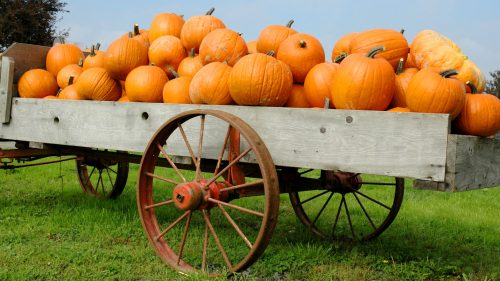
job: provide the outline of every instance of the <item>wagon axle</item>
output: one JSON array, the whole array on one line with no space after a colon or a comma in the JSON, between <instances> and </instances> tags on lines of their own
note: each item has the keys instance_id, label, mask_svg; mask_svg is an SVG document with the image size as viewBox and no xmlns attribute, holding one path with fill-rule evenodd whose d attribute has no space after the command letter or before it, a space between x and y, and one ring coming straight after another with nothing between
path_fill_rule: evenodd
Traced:
<instances>
[{"instance_id":1,"label":"wagon axle","mask_svg":"<svg viewBox=\"0 0 500 281\"><path fill-rule=\"evenodd\" d=\"M230 186L227 182L224 181L214 182L207 185L208 181L206 180L195 180L195 181L179 184L174 188L172 198L177 208L184 210L197 210L210 209L216 205L210 202L209 199L227 202L229 198L227 191L221 191L221 190Z\"/></svg>"}]
</instances>

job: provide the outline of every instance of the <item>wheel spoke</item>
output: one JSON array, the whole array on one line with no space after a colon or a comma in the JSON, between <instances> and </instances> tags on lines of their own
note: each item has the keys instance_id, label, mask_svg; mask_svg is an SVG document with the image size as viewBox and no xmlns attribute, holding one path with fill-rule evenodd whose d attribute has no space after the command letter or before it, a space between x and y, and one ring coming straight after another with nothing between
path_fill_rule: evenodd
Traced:
<instances>
[{"instance_id":1,"label":"wheel spoke","mask_svg":"<svg viewBox=\"0 0 500 281\"><path fill-rule=\"evenodd\" d=\"M206 210L203 210L203 215L205 222L209 229L221 253L225 262L229 269L229 271L232 271L232 266L231 262L224 249L212 225L209 217Z\"/></svg>"},{"instance_id":2,"label":"wheel spoke","mask_svg":"<svg viewBox=\"0 0 500 281\"><path fill-rule=\"evenodd\" d=\"M208 224L205 224L205 230L203 246L202 266L202 271L206 272L207 258L208 240Z\"/></svg>"},{"instance_id":3,"label":"wheel spoke","mask_svg":"<svg viewBox=\"0 0 500 281\"><path fill-rule=\"evenodd\" d=\"M175 164L168 155L163 147L160 143L157 143L157 146L168 162L177 174L181 179L184 182L186 182L186 180L185 178Z\"/></svg>"},{"instance_id":4,"label":"wheel spoke","mask_svg":"<svg viewBox=\"0 0 500 281\"><path fill-rule=\"evenodd\" d=\"M102 176L103 172L103 170L100 170L101 185L102 191L104 196L108 195L107 194L104 182L104 177Z\"/></svg>"},{"instance_id":5,"label":"wheel spoke","mask_svg":"<svg viewBox=\"0 0 500 281\"><path fill-rule=\"evenodd\" d=\"M112 190L114 186L114 183L111 176L109 172L109 170L107 167L106 170L108 177L109 180L110 182Z\"/></svg>"},{"instance_id":6,"label":"wheel spoke","mask_svg":"<svg viewBox=\"0 0 500 281\"><path fill-rule=\"evenodd\" d=\"M250 249L254 246L252 244L249 240L244 234L242 231L230 216L221 204L218 204L218 206L221 211L228 221L233 227L238 234L240 236Z\"/></svg>"},{"instance_id":7,"label":"wheel spoke","mask_svg":"<svg viewBox=\"0 0 500 281\"><path fill-rule=\"evenodd\" d=\"M168 205L174 202L172 198L171 200L169 200L162 202L149 205L145 206L144 209L147 210L149 209L158 207Z\"/></svg>"},{"instance_id":8,"label":"wheel spoke","mask_svg":"<svg viewBox=\"0 0 500 281\"><path fill-rule=\"evenodd\" d=\"M200 168L199 168L197 160L195 156L192 148L187 138L187 136L180 122L177 125L180 132L187 148L188 148L189 153L196 168L196 174Z\"/></svg>"},{"instance_id":9,"label":"wheel spoke","mask_svg":"<svg viewBox=\"0 0 500 281\"><path fill-rule=\"evenodd\" d=\"M343 202L344 200L344 205L346 213L348 220L349 225L351 230L352 236L355 241L356 237L352 223L350 216L349 210L348 209L347 202L344 198Z\"/></svg>"},{"instance_id":10,"label":"wheel spoke","mask_svg":"<svg viewBox=\"0 0 500 281\"><path fill-rule=\"evenodd\" d=\"M100 186L102 176L102 172L103 171L99 170L99 176L97 180L97 185L95 187L95 191L94 189L95 194L98 194L99 184Z\"/></svg>"},{"instance_id":11,"label":"wheel spoke","mask_svg":"<svg viewBox=\"0 0 500 281\"><path fill-rule=\"evenodd\" d=\"M204 177L203 176L201 170L201 162L203 143L204 133L205 119L205 115L202 115L201 118L199 142L198 149L197 162L196 169L197 167L196 174L196 178L197 180Z\"/></svg>"},{"instance_id":12,"label":"wheel spoke","mask_svg":"<svg viewBox=\"0 0 500 281\"><path fill-rule=\"evenodd\" d=\"M180 183L176 181L159 176L149 172L147 172L146 175L153 178L166 182L176 185L179 185Z\"/></svg>"},{"instance_id":13,"label":"wheel spoke","mask_svg":"<svg viewBox=\"0 0 500 281\"><path fill-rule=\"evenodd\" d=\"M360 206L362 209L365 215L369 221L375 231L376 229L376 227L371 218L368 214L368 213L365 208L363 204L361 202L356 193L352 193Z\"/></svg>"},{"instance_id":14,"label":"wheel spoke","mask_svg":"<svg viewBox=\"0 0 500 281\"><path fill-rule=\"evenodd\" d=\"M344 196L343 195L339 205L336 216L332 230L332 236L333 238L338 221L340 215L341 209L343 205L344 200L345 200Z\"/></svg>"},{"instance_id":15,"label":"wheel spoke","mask_svg":"<svg viewBox=\"0 0 500 281\"><path fill-rule=\"evenodd\" d=\"M91 171L91 172L86 179L86 181L84 185L86 188L88 184L91 183L91 178L96 168L94 166ZM87 165L84 166L88 167Z\"/></svg>"},{"instance_id":16,"label":"wheel spoke","mask_svg":"<svg viewBox=\"0 0 500 281\"><path fill-rule=\"evenodd\" d=\"M232 161L211 179L206 183L204 184L203 188L205 189L211 184L214 182L222 175L231 167L237 163L243 157L249 153L252 149L251 147L250 147L240 154Z\"/></svg>"},{"instance_id":17,"label":"wheel spoke","mask_svg":"<svg viewBox=\"0 0 500 281\"><path fill-rule=\"evenodd\" d=\"M110 167L108 167L109 170L115 174L117 174L117 171L114 170Z\"/></svg>"},{"instance_id":18,"label":"wheel spoke","mask_svg":"<svg viewBox=\"0 0 500 281\"><path fill-rule=\"evenodd\" d=\"M251 187L261 185L264 183L264 180L258 180L256 181L250 182L238 185L236 185L220 189L219 192L223 192L230 191L243 188Z\"/></svg>"},{"instance_id":19,"label":"wheel spoke","mask_svg":"<svg viewBox=\"0 0 500 281\"><path fill-rule=\"evenodd\" d=\"M178 266L182 257L182 253L184 248L187 236L189 229L190 224L192 215L192 212L188 210L189 214L187 218L185 227L180 246L176 263Z\"/></svg>"},{"instance_id":20,"label":"wheel spoke","mask_svg":"<svg viewBox=\"0 0 500 281\"><path fill-rule=\"evenodd\" d=\"M333 192L332 192L325 202L324 204L316 216L311 225L314 226L317 221L328 204L334 194Z\"/></svg>"},{"instance_id":21,"label":"wheel spoke","mask_svg":"<svg viewBox=\"0 0 500 281\"><path fill-rule=\"evenodd\" d=\"M375 199L372 198L357 190L353 189L352 189L354 192L360 195L377 204L389 210L391 210L391 208Z\"/></svg>"},{"instance_id":22,"label":"wheel spoke","mask_svg":"<svg viewBox=\"0 0 500 281\"><path fill-rule=\"evenodd\" d=\"M264 213L263 213L249 209L232 204L214 199L212 198L208 198L208 202L209 201L213 203L220 204L246 213L261 217L264 217Z\"/></svg>"},{"instance_id":23,"label":"wheel spoke","mask_svg":"<svg viewBox=\"0 0 500 281\"><path fill-rule=\"evenodd\" d=\"M174 227L183 219L188 215L189 215L190 211L187 211L177 219L164 230L157 236L155 238L156 242L157 241L166 234Z\"/></svg>"},{"instance_id":24,"label":"wheel spoke","mask_svg":"<svg viewBox=\"0 0 500 281\"><path fill-rule=\"evenodd\" d=\"M226 147L228 143L230 135L231 127L231 125L229 125L227 131L224 141L224 143L221 149L216 166L214 173L214 174L218 174L219 169L224 155L225 153Z\"/></svg>"},{"instance_id":25,"label":"wheel spoke","mask_svg":"<svg viewBox=\"0 0 500 281\"><path fill-rule=\"evenodd\" d=\"M305 200L300 202L300 204L304 204L308 202L325 194L331 191L327 190L323 192L315 195Z\"/></svg>"},{"instance_id":26,"label":"wheel spoke","mask_svg":"<svg viewBox=\"0 0 500 281\"><path fill-rule=\"evenodd\" d=\"M310 172L314 170L315 169L307 169L307 170L300 172L299 175L302 175Z\"/></svg>"}]
</instances>

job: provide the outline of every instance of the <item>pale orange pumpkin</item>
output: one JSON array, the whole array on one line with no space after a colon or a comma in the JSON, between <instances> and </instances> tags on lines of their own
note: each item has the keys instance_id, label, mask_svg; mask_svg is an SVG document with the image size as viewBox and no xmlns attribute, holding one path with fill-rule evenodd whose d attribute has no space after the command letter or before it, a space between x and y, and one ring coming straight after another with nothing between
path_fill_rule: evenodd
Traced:
<instances>
[{"instance_id":1,"label":"pale orange pumpkin","mask_svg":"<svg viewBox=\"0 0 500 281\"><path fill-rule=\"evenodd\" d=\"M251 54L259 52L257 50L257 40L251 40L253 41L248 41L247 44L248 53Z\"/></svg>"},{"instance_id":2,"label":"pale orange pumpkin","mask_svg":"<svg viewBox=\"0 0 500 281\"><path fill-rule=\"evenodd\" d=\"M47 54L46 59L46 68L55 78L60 70L67 65L72 64L78 64L79 60L85 58L83 53L77 45L67 43L69 44L57 44L50 48Z\"/></svg>"},{"instance_id":3,"label":"pale orange pumpkin","mask_svg":"<svg viewBox=\"0 0 500 281\"><path fill-rule=\"evenodd\" d=\"M270 25L264 28L260 33L257 40L257 45L256 47L258 52L266 54L271 51L274 51L273 57L276 53L281 43L290 36L298 32L291 28L291 27L294 22L293 20L290 20L286 26L280 25Z\"/></svg>"},{"instance_id":4,"label":"pale orange pumpkin","mask_svg":"<svg viewBox=\"0 0 500 281\"><path fill-rule=\"evenodd\" d=\"M148 54L150 62L159 67L163 69L169 76L169 77L173 77L173 75L170 71L170 66L175 70L177 70L180 63L186 56L186 52L179 38L171 35L165 35L156 39L151 45L149 49Z\"/></svg>"},{"instance_id":5,"label":"pale orange pumpkin","mask_svg":"<svg viewBox=\"0 0 500 281\"><path fill-rule=\"evenodd\" d=\"M165 35L171 35L180 38L181 31L185 21L184 21L183 17L173 13L162 13L155 16L152 21L150 25L149 34L149 42L151 43L158 38Z\"/></svg>"},{"instance_id":6,"label":"pale orange pumpkin","mask_svg":"<svg viewBox=\"0 0 500 281\"><path fill-rule=\"evenodd\" d=\"M78 94L83 98L87 99L103 101L114 101L118 100L121 96L121 88L119 82L113 79L107 71L106 69L99 67L94 67L86 70L81 73L79 79L74 85Z\"/></svg>"},{"instance_id":7,"label":"pale orange pumpkin","mask_svg":"<svg viewBox=\"0 0 500 281\"><path fill-rule=\"evenodd\" d=\"M188 76L180 77L175 71L174 75L176 78L168 81L165 85L163 89L163 103L186 104L191 104L192 102L190 98L189 91L190 84L193 77Z\"/></svg>"},{"instance_id":8,"label":"pale orange pumpkin","mask_svg":"<svg viewBox=\"0 0 500 281\"><path fill-rule=\"evenodd\" d=\"M189 95L192 102L198 104L206 104L221 105L232 104L233 100L230 95L228 82L232 69L230 66L225 63L219 62L213 62L206 65L202 68L193 76L189 89Z\"/></svg>"},{"instance_id":9,"label":"pale orange pumpkin","mask_svg":"<svg viewBox=\"0 0 500 281\"><path fill-rule=\"evenodd\" d=\"M140 66L130 72L125 81L125 88L126 94L130 101L135 102L162 102L162 96L163 88L168 79L166 74L160 67L152 65Z\"/></svg>"},{"instance_id":10,"label":"pale orange pumpkin","mask_svg":"<svg viewBox=\"0 0 500 281\"><path fill-rule=\"evenodd\" d=\"M288 99L285 105L286 107L303 108L310 108L311 106L306 98L306 95L304 90L304 86L299 84L293 84L291 91L290 97Z\"/></svg>"},{"instance_id":11,"label":"pale orange pumpkin","mask_svg":"<svg viewBox=\"0 0 500 281\"><path fill-rule=\"evenodd\" d=\"M341 37L335 44L333 48L331 56L332 62L338 57L343 54L350 54L351 52L350 47L351 41L360 33L358 32L351 32Z\"/></svg>"},{"instance_id":12,"label":"pale orange pumpkin","mask_svg":"<svg viewBox=\"0 0 500 281\"><path fill-rule=\"evenodd\" d=\"M227 28L220 28L215 30L214 30L207 34L201 43L199 50L199 55L202 62L205 65L212 62L227 62L228 66L232 66L242 57L248 54L247 45L241 35Z\"/></svg>"},{"instance_id":13,"label":"pale orange pumpkin","mask_svg":"<svg viewBox=\"0 0 500 281\"><path fill-rule=\"evenodd\" d=\"M57 94L58 88L57 82L53 75L49 72L43 69L32 69L25 72L20 78L18 82L18 92L20 97L25 98L43 98L51 95L53 96Z\"/></svg>"},{"instance_id":14,"label":"pale orange pumpkin","mask_svg":"<svg viewBox=\"0 0 500 281\"><path fill-rule=\"evenodd\" d=\"M64 67L60 70L57 76L57 82L60 88L62 89L66 88L69 84L68 83L70 77L73 77L73 81L77 82L76 81L81 73L83 72L83 60L84 59L80 60L78 64L71 64Z\"/></svg>"},{"instance_id":15,"label":"pale orange pumpkin","mask_svg":"<svg viewBox=\"0 0 500 281\"><path fill-rule=\"evenodd\" d=\"M219 19L212 15L214 8L211 8L205 15L199 16L194 16L188 19L184 24L182 28L180 37L183 45L186 50L190 50L194 47L195 52L199 52L199 48L204 37L212 31L219 28L226 28L225 24Z\"/></svg>"},{"instance_id":16,"label":"pale orange pumpkin","mask_svg":"<svg viewBox=\"0 0 500 281\"><path fill-rule=\"evenodd\" d=\"M331 100L331 84L334 76L337 70L341 65L338 63L331 63L325 62L316 65L309 71L304 82L305 97L309 103L312 107L324 107L325 103L325 98L328 98L330 101L330 107L334 107Z\"/></svg>"},{"instance_id":17,"label":"pale orange pumpkin","mask_svg":"<svg viewBox=\"0 0 500 281\"><path fill-rule=\"evenodd\" d=\"M391 107L407 107L406 100L406 93L409 83L413 77L419 70L416 68L407 68L403 69L404 61L402 57L396 71L396 78L395 82L396 86L393 99L391 103Z\"/></svg>"},{"instance_id":18,"label":"pale orange pumpkin","mask_svg":"<svg viewBox=\"0 0 500 281\"><path fill-rule=\"evenodd\" d=\"M185 76L189 76L191 77L195 75L197 71L199 71L203 66L203 65L198 54L195 53L195 49L193 48L192 48L188 56L182 60L178 67L177 71L178 73L181 77Z\"/></svg>"},{"instance_id":19,"label":"pale orange pumpkin","mask_svg":"<svg viewBox=\"0 0 500 281\"><path fill-rule=\"evenodd\" d=\"M92 45L89 55L86 57L83 63L83 70L85 70L92 67L105 67L105 63L104 61L105 59L104 52L100 51L95 47L97 46Z\"/></svg>"},{"instance_id":20,"label":"pale orange pumpkin","mask_svg":"<svg viewBox=\"0 0 500 281\"><path fill-rule=\"evenodd\" d=\"M113 78L117 80L124 80L130 71L139 66L148 64L148 49L145 45L130 37L123 37L113 42L105 53L105 67L111 76Z\"/></svg>"}]
</instances>

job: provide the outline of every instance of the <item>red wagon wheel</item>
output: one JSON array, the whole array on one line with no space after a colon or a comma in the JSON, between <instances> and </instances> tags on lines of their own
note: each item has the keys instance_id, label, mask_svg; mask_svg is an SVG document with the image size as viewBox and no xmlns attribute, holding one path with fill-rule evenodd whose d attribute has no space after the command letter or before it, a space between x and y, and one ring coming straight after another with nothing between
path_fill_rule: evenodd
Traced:
<instances>
[{"instance_id":1,"label":"red wagon wheel","mask_svg":"<svg viewBox=\"0 0 500 281\"><path fill-rule=\"evenodd\" d=\"M404 178L383 177L341 172L321 171L320 179L325 183L325 189L321 190L301 192L291 192L289 196L294 210L300 221L311 231L316 235L326 239L359 241L372 239L378 236L389 227L396 217L401 205L404 193ZM304 174L318 172L307 170ZM317 178L317 174L312 176Z\"/></svg>"},{"instance_id":2,"label":"red wagon wheel","mask_svg":"<svg viewBox=\"0 0 500 281\"><path fill-rule=\"evenodd\" d=\"M139 173L137 196L138 209L145 232L156 253L168 264L175 269L183 272L202 271L209 275L222 275L243 270L249 266L263 253L271 238L277 219L279 204L279 189L276 171L271 157L263 142L254 130L238 117L224 112L212 110L194 110L177 115L165 123L155 134L150 141L143 155ZM244 182L231 180L231 169L251 159L256 164L251 176L243 173ZM177 153L183 149L194 166L194 172L182 170L175 163L177 158L171 154L174 150ZM239 149L236 158L227 153L231 136L237 133L240 145L234 145ZM202 172L203 162L210 162L206 158L214 159L209 172ZM249 193L264 195L259 197L248 197Z\"/></svg>"},{"instance_id":3,"label":"red wagon wheel","mask_svg":"<svg viewBox=\"0 0 500 281\"><path fill-rule=\"evenodd\" d=\"M87 194L101 198L114 199L118 197L123 191L128 178L129 164L125 162L117 162L100 159L95 159L83 157L84 158L77 158L76 163L78 178L82 190Z\"/></svg>"}]
</instances>

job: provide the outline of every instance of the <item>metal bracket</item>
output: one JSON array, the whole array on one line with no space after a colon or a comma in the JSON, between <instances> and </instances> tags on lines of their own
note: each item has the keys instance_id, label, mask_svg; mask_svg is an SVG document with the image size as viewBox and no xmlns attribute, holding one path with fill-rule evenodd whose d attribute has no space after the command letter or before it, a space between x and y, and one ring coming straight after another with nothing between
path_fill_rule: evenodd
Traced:
<instances>
[{"instance_id":1,"label":"metal bracket","mask_svg":"<svg viewBox=\"0 0 500 281\"><path fill-rule=\"evenodd\" d=\"M12 58L3 56L1 59L0 89L0 123L8 123L10 120L10 116L11 112L13 91L12 86L13 86L14 70L14 61Z\"/></svg>"}]
</instances>

